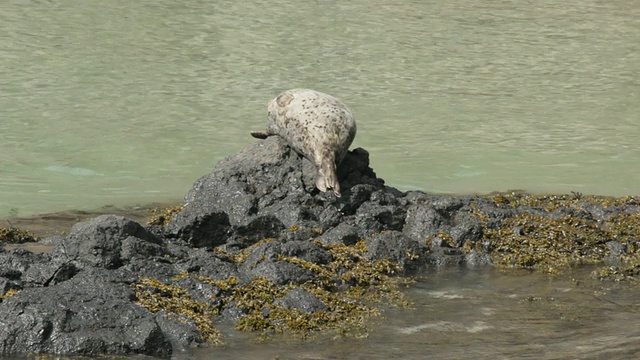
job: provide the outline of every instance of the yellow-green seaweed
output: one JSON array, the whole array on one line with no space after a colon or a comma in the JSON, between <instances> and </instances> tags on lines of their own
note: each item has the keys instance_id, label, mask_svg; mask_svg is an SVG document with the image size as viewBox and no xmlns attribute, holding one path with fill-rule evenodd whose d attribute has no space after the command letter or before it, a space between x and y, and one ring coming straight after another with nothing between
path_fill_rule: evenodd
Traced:
<instances>
[{"instance_id":1,"label":"yellow-green seaweed","mask_svg":"<svg viewBox=\"0 0 640 360\"><path fill-rule=\"evenodd\" d=\"M0 295L0 302L2 302L2 300L7 299L20 293L20 290L12 289L8 289L4 294Z\"/></svg>"},{"instance_id":2,"label":"yellow-green seaweed","mask_svg":"<svg viewBox=\"0 0 640 360\"><path fill-rule=\"evenodd\" d=\"M40 240L28 231L12 226L9 227L0 227L0 242L11 243L20 243L35 242Z\"/></svg>"},{"instance_id":3,"label":"yellow-green seaweed","mask_svg":"<svg viewBox=\"0 0 640 360\"><path fill-rule=\"evenodd\" d=\"M610 241L617 241L625 246L627 254L633 257L640 247L640 213L615 212L604 221L578 215L585 205L599 205L606 209L613 206L638 205L640 201L637 197L628 197L618 198L598 196L585 196L579 193L571 195L534 195L518 192L492 194L487 197L500 207L518 208L524 206L540 209L547 213L563 208L570 210L564 215L547 216L536 212L523 210L515 216L502 221L498 228L490 228L485 225L489 218L475 207L475 214L483 225L483 239L478 243L466 243L463 248L468 251L474 250L479 251L481 244L489 244L490 254L496 265L505 268L527 268L540 270L553 275L568 267L583 264L602 264L610 252L606 244ZM615 275L616 271L606 271L602 269L601 274L603 278L608 274Z\"/></svg>"},{"instance_id":4,"label":"yellow-green seaweed","mask_svg":"<svg viewBox=\"0 0 640 360\"><path fill-rule=\"evenodd\" d=\"M270 334L286 333L305 338L318 331L334 330L337 335L360 337L367 336L367 320L380 314L380 305L405 306L409 305L398 287L407 281L392 277L399 269L398 265L387 260L368 260L365 256L367 250L365 242L361 241L352 246L340 245L323 245L332 256L332 261L325 265L318 265L296 257L279 256L279 260L287 261L312 271L317 275L314 280L301 284L277 285L262 276L241 284L234 276L224 280L215 280L197 274L181 273L172 280L176 281L188 276L199 281L217 286L222 291L209 303L194 301L186 290L175 284L166 284L150 278L141 278L134 286L138 303L153 312L163 311L181 316L193 322L214 343L222 343L220 334L213 325L212 318L220 308L230 305L243 309L244 313L236 323L237 330L261 332L261 338L268 338ZM327 311L306 312L293 308L288 310L274 301L285 296L294 287L300 287L313 294L327 306ZM214 303L219 304L217 308L211 307ZM260 244L254 244L248 251Z\"/></svg>"},{"instance_id":5,"label":"yellow-green seaweed","mask_svg":"<svg viewBox=\"0 0 640 360\"><path fill-rule=\"evenodd\" d=\"M184 207L183 205L176 206L160 209L162 208L156 208L152 210L153 215L146 225L157 225L164 226L168 224L179 212L181 212Z\"/></svg>"},{"instance_id":6,"label":"yellow-green seaweed","mask_svg":"<svg viewBox=\"0 0 640 360\"><path fill-rule=\"evenodd\" d=\"M187 290L178 286L163 283L155 279L147 277L141 277L138 283L132 284L137 298L136 303L155 313L162 311L175 316L179 321L191 322L196 325L203 335L204 338L215 344L221 344L222 342L220 333L213 324L213 317L218 311L210 304L194 300L190 295Z\"/></svg>"}]
</instances>

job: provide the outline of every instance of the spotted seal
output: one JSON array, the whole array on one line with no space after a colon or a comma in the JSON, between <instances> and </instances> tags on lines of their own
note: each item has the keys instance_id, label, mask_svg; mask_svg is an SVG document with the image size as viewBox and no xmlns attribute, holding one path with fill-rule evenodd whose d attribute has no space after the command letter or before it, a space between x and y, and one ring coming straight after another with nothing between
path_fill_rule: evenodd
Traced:
<instances>
[{"instance_id":1,"label":"spotted seal","mask_svg":"<svg viewBox=\"0 0 640 360\"><path fill-rule=\"evenodd\" d=\"M297 152L305 157L315 165L317 171L316 186L321 191L333 190L336 196L340 197L340 186L337 176L336 169L345 156L356 134L356 124L353 114L343 102L336 98L327 94L307 89L293 89L285 91L269 102L268 111L267 128L266 132L258 131L250 132L253 137L263 139L273 135L279 135Z\"/></svg>"}]
</instances>

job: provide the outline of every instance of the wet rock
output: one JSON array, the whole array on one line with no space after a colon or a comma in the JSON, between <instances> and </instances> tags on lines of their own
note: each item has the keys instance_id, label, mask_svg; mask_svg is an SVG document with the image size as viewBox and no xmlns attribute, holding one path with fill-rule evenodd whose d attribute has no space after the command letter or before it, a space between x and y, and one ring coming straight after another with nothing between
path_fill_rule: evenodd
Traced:
<instances>
[{"instance_id":1,"label":"wet rock","mask_svg":"<svg viewBox=\"0 0 640 360\"><path fill-rule=\"evenodd\" d=\"M56 248L56 253L66 255L69 259L84 265L102 267L109 269L117 268L123 264L122 249L123 242L128 239L130 247L138 238L138 249L140 250L144 247L148 250L154 252L162 251L158 248L163 242L139 224L122 216L108 215L101 215L90 221L79 223L73 226L69 235L63 239L60 246ZM157 246L148 245L144 246L139 244L146 242ZM131 255L129 251L125 251L125 256Z\"/></svg>"},{"instance_id":2,"label":"wet rock","mask_svg":"<svg viewBox=\"0 0 640 360\"><path fill-rule=\"evenodd\" d=\"M0 307L0 341L2 354L29 353L56 353L89 355L112 354L143 354L155 356L168 356L172 351L171 345L155 320L153 315L143 308L132 303L133 293L128 286L121 284L108 272L96 270L100 272L79 273L74 279L46 288L29 288L3 301Z\"/></svg>"},{"instance_id":3,"label":"wet rock","mask_svg":"<svg viewBox=\"0 0 640 360\"><path fill-rule=\"evenodd\" d=\"M238 307L237 303L233 302L223 309L221 316L225 320L234 322L238 320L239 318L247 313L246 309Z\"/></svg>"},{"instance_id":4,"label":"wet rock","mask_svg":"<svg viewBox=\"0 0 640 360\"><path fill-rule=\"evenodd\" d=\"M432 246L430 252L426 256L427 263L432 266L437 268L464 265L466 258L466 253L460 249L452 248L441 246Z\"/></svg>"},{"instance_id":5,"label":"wet rock","mask_svg":"<svg viewBox=\"0 0 640 360\"><path fill-rule=\"evenodd\" d=\"M457 225L451 228L450 233L453 242L456 247L462 247L467 241L472 242L476 242L481 240L483 235L483 228L479 220L475 218L467 216L464 216L462 220L460 219L456 219Z\"/></svg>"},{"instance_id":6,"label":"wet rock","mask_svg":"<svg viewBox=\"0 0 640 360\"><path fill-rule=\"evenodd\" d=\"M475 251L471 251L465 255L464 262L467 268L479 268L488 266L493 265L493 261L488 253L482 253Z\"/></svg>"},{"instance_id":7,"label":"wet rock","mask_svg":"<svg viewBox=\"0 0 640 360\"><path fill-rule=\"evenodd\" d=\"M0 268L9 269L9 279L19 280L19 283L27 287L36 287L45 286L66 280L75 274L77 271L76 267L65 259L54 256L48 253L33 253L27 250L18 248L11 251L0 253Z\"/></svg>"},{"instance_id":8,"label":"wet rock","mask_svg":"<svg viewBox=\"0 0 640 360\"><path fill-rule=\"evenodd\" d=\"M287 292L285 296L274 301L274 304L279 305L286 309L291 309L293 308L298 309L304 312L313 313L320 311L327 311L328 309L327 305L325 304L314 295L307 291L301 288L293 288Z\"/></svg>"},{"instance_id":9,"label":"wet rock","mask_svg":"<svg viewBox=\"0 0 640 360\"><path fill-rule=\"evenodd\" d=\"M416 270L424 260L420 256L426 252L426 247L424 243L417 242L404 236L400 231L385 231L365 239L368 251L366 256L372 260L387 259L400 265L400 268L407 271Z\"/></svg>"},{"instance_id":10,"label":"wet rock","mask_svg":"<svg viewBox=\"0 0 640 360\"><path fill-rule=\"evenodd\" d=\"M234 235L245 238L248 244L263 238L274 237L293 225L324 230L338 224L342 216L354 213L361 204L369 199L373 192L384 189L383 183L369 167L368 153L360 148L348 153L338 171L344 198L338 199L328 194L321 194L314 190L314 167L310 162L293 151L277 135L249 146L237 154L220 161L211 173L199 179L186 196L184 208L168 226L168 234L197 246L219 246L233 240ZM207 244L194 244L202 238L214 239Z\"/></svg>"},{"instance_id":11,"label":"wet rock","mask_svg":"<svg viewBox=\"0 0 640 360\"><path fill-rule=\"evenodd\" d=\"M206 343L202 333L194 326L185 322L180 321L176 321L176 317L163 312L160 312L155 315L155 319L163 334L171 345L171 354L178 354Z\"/></svg>"},{"instance_id":12,"label":"wet rock","mask_svg":"<svg viewBox=\"0 0 640 360\"><path fill-rule=\"evenodd\" d=\"M232 276L238 277L237 264L225 257L214 253L209 249L203 248L193 249L187 253L188 254L174 263L175 268L177 269L178 273L186 273L197 274L211 279L220 280L228 278Z\"/></svg>"},{"instance_id":13,"label":"wet rock","mask_svg":"<svg viewBox=\"0 0 640 360\"><path fill-rule=\"evenodd\" d=\"M229 218L226 213L217 211L210 211L203 213L198 213L202 208L190 208L183 210L183 213L179 214L167 228L165 233L169 236L181 239L192 246L199 247L213 247L225 244L229 238L229 233L230 229Z\"/></svg>"},{"instance_id":14,"label":"wet rock","mask_svg":"<svg viewBox=\"0 0 640 360\"><path fill-rule=\"evenodd\" d=\"M441 229L445 227L446 219L433 207L425 205L412 205L407 210L407 215L403 231L407 237L416 241L424 241L436 235Z\"/></svg>"},{"instance_id":15,"label":"wet rock","mask_svg":"<svg viewBox=\"0 0 640 360\"><path fill-rule=\"evenodd\" d=\"M244 281L249 281L255 278L262 277L277 285L294 284L300 284L314 279L316 276L313 271L287 261L272 259L260 259L256 261L248 261L239 268L240 276Z\"/></svg>"},{"instance_id":16,"label":"wet rock","mask_svg":"<svg viewBox=\"0 0 640 360\"><path fill-rule=\"evenodd\" d=\"M606 259L606 262L613 265L620 265L622 262L622 257L627 254L627 248L626 244L623 244L618 241L608 241L605 245L609 251L609 255Z\"/></svg>"},{"instance_id":17,"label":"wet rock","mask_svg":"<svg viewBox=\"0 0 640 360\"><path fill-rule=\"evenodd\" d=\"M347 245L352 245L356 243L360 238L357 227L351 224L344 222L329 230L317 238L320 242L326 245L331 244L336 244L341 243Z\"/></svg>"}]
</instances>

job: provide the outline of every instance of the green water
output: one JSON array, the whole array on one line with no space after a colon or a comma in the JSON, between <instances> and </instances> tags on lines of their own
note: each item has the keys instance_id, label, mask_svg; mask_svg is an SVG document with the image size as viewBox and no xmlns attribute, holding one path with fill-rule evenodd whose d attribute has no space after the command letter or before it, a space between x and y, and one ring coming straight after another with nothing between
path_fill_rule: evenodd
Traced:
<instances>
[{"instance_id":1,"label":"green water","mask_svg":"<svg viewBox=\"0 0 640 360\"><path fill-rule=\"evenodd\" d=\"M355 145L370 151L373 169L391 186L435 192L484 192L513 189L533 191L625 195L640 194L640 126L640 8L635 0L447 1L256 1L2 0L0 12L0 217L105 206L180 200L197 178L209 171L217 161L254 141L247 131L265 128L267 101L287 88L306 87L336 95L351 107L359 123Z\"/></svg>"}]
</instances>

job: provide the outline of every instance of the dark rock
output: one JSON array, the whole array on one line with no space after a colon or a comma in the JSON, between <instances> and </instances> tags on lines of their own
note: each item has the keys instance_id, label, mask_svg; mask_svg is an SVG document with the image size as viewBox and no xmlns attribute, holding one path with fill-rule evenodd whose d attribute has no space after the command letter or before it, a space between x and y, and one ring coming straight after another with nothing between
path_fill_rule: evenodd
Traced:
<instances>
[{"instance_id":1,"label":"dark rock","mask_svg":"<svg viewBox=\"0 0 640 360\"><path fill-rule=\"evenodd\" d=\"M179 354L179 353L203 344L206 342L201 332L199 332L195 326L181 319L183 321L176 321L175 315L170 315L164 312L155 313L155 319L162 332L171 345L172 354Z\"/></svg>"},{"instance_id":2,"label":"dark rock","mask_svg":"<svg viewBox=\"0 0 640 360\"><path fill-rule=\"evenodd\" d=\"M0 297L4 296L8 292L11 290L17 291L22 289L22 285L21 281L11 280L5 277L0 277Z\"/></svg>"},{"instance_id":3,"label":"dark rock","mask_svg":"<svg viewBox=\"0 0 640 360\"><path fill-rule=\"evenodd\" d=\"M264 277L268 280L278 285L303 283L311 280L316 277L315 273L296 264L283 260L279 260L275 257L266 257L262 258L259 254L256 259L256 253L252 253L242 266L239 268L240 278L246 281L250 281L255 278L260 277Z\"/></svg>"},{"instance_id":4,"label":"dark rock","mask_svg":"<svg viewBox=\"0 0 640 360\"><path fill-rule=\"evenodd\" d=\"M237 321L241 316L246 314L247 313L246 309L238 307L236 303L232 303L223 309L222 314L222 318L228 321Z\"/></svg>"},{"instance_id":5,"label":"dark rock","mask_svg":"<svg viewBox=\"0 0 640 360\"><path fill-rule=\"evenodd\" d=\"M478 268L493 265L493 262L489 254L485 253L480 253L475 251L471 251L471 252L465 255L464 260L466 267L471 268Z\"/></svg>"},{"instance_id":6,"label":"dark rock","mask_svg":"<svg viewBox=\"0 0 640 360\"><path fill-rule=\"evenodd\" d=\"M293 151L279 137L275 136L249 146L237 154L220 161L211 173L198 180L185 199L185 206L168 227L170 234L197 246L205 245L192 243L201 238L216 239L208 246L219 246L230 240L227 234L230 228L238 230L250 242L274 236L282 227L299 226L324 229L336 225L340 215L353 214L364 201L368 200L372 192L385 188L369 167L368 153L360 148L349 152L338 170L345 200L321 194L313 187L315 170L310 162ZM330 220L330 224L322 226L319 219ZM255 222L260 215L265 217Z\"/></svg>"},{"instance_id":7,"label":"dark rock","mask_svg":"<svg viewBox=\"0 0 640 360\"><path fill-rule=\"evenodd\" d=\"M242 238L242 243L248 246L266 238L277 237L285 227L283 223L275 215L263 215L255 218L246 225L238 227L235 231L237 237Z\"/></svg>"},{"instance_id":8,"label":"dark rock","mask_svg":"<svg viewBox=\"0 0 640 360\"><path fill-rule=\"evenodd\" d=\"M329 230L324 233L318 238L320 242L326 245L331 244L341 243L347 245L352 245L360 240L357 227L354 226L345 222L344 222Z\"/></svg>"},{"instance_id":9,"label":"dark rock","mask_svg":"<svg viewBox=\"0 0 640 360\"><path fill-rule=\"evenodd\" d=\"M171 354L172 348L152 314L143 308L132 303L133 293L128 286L118 283L109 272L100 271L82 272L70 280L47 288L29 288L3 301L0 307L0 349L3 354L30 353L80 354L85 355L115 354L145 354L155 356L167 356Z\"/></svg>"},{"instance_id":10,"label":"dark rock","mask_svg":"<svg viewBox=\"0 0 640 360\"><path fill-rule=\"evenodd\" d=\"M322 265L329 263L332 259L332 258L328 251L316 244L308 241L290 241L285 243L281 244L281 254L287 257L296 257L315 264Z\"/></svg>"},{"instance_id":11,"label":"dark rock","mask_svg":"<svg viewBox=\"0 0 640 360\"><path fill-rule=\"evenodd\" d=\"M372 260L386 259L399 264L402 269L407 270L415 270L422 261L420 255L426 252L426 245L407 238L400 231L386 231L375 235L366 239L367 249L368 247L367 257Z\"/></svg>"},{"instance_id":12,"label":"dark rock","mask_svg":"<svg viewBox=\"0 0 640 360\"><path fill-rule=\"evenodd\" d=\"M130 236L122 240L120 258L123 262L128 262L136 258L148 258L157 256L161 256L167 253L166 247L131 236Z\"/></svg>"},{"instance_id":13,"label":"dark rock","mask_svg":"<svg viewBox=\"0 0 640 360\"><path fill-rule=\"evenodd\" d=\"M224 244L228 240L230 227L228 215L226 213L217 211L200 214L196 213L199 209L188 211L186 209L177 216L167 228L166 232L169 236L178 238L195 247L214 247Z\"/></svg>"},{"instance_id":14,"label":"dark rock","mask_svg":"<svg viewBox=\"0 0 640 360\"><path fill-rule=\"evenodd\" d=\"M382 205L371 202L367 202L358 209L356 213L356 217L361 218L369 218L374 219L381 224L381 228L385 230L396 230L401 231L405 223L406 210L392 205Z\"/></svg>"},{"instance_id":15,"label":"dark rock","mask_svg":"<svg viewBox=\"0 0 640 360\"><path fill-rule=\"evenodd\" d=\"M331 255L323 248L311 242L305 241L295 241L283 243L272 241L260 245L254 249L247 259L243 262L243 267L254 267L259 263L266 260L280 260L281 257L294 257L318 264L327 264L331 259Z\"/></svg>"},{"instance_id":16,"label":"dark rock","mask_svg":"<svg viewBox=\"0 0 640 360\"><path fill-rule=\"evenodd\" d=\"M463 251L459 249L443 247L439 246L433 246L429 252L426 257L427 263L437 268L443 267L458 266L465 264L465 259L466 255Z\"/></svg>"},{"instance_id":17,"label":"dark rock","mask_svg":"<svg viewBox=\"0 0 640 360\"><path fill-rule=\"evenodd\" d=\"M176 262L175 263L175 267L179 273L192 273L216 280L223 280L232 276L239 277L237 269L237 264L223 257L218 255L207 249L203 248L199 249L194 249L188 253L188 256Z\"/></svg>"},{"instance_id":18,"label":"dark rock","mask_svg":"<svg viewBox=\"0 0 640 360\"><path fill-rule=\"evenodd\" d=\"M451 228L450 233L452 239L456 247L461 247L468 241L472 242L476 242L481 240L483 236L483 230L480 221L474 218L465 215L464 220L457 220L457 225Z\"/></svg>"},{"instance_id":19,"label":"dark rock","mask_svg":"<svg viewBox=\"0 0 640 360\"><path fill-rule=\"evenodd\" d=\"M245 262L239 267L240 278L246 281L250 281L255 278L264 277L275 284L282 285L294 283L302 283L314 279L316 276L314 272L299 265L283 260L278 260L277 253L273 253L268 248L261 251L253 252Z\"/></svg>"},{"instance_id":20,"label":"dark rock","mask_svg":"<svg viewBox=\"0 0 640 360\"><path fill-rule=\"evenodd\" d=\"M69 264L67 260L59 258L47 253L33 253L23 249L18 248L11 251L0 253L0 268L8 269L6 275L0 275L14 280L18 280L27 287L38 286L46 286L52 282L55 283L63 280L63 278L69 278L69 271L73 275L76 271L75 266Z\"/></svg>"},{"instance_id":21,"label":"dark rock","mask_svg":"<svg viewBox=\"0 0 640 360\"><path fill-rule=\"evenodd\" d=\"M157 245L161 245L162 241L149 232L139 224L122 216L108 215L103 215L92 220L74 225L69 234L56 249L56 253L66 255L69 259L85 265L103 267L108 269L117 268L123 264L122 253L122 244L127 238L131 237Z\"/></svg>"},{"instance_id":22,"label":"dark rock","mask_svg":"<svg viewBox=\"0 0 640 360\"><path fill-rule=\"evenodd\" d=\"M403 229L405 236L416 241L423 241L436 235L439 231L445 227L447 220L433 207L425 205L413 205L408 208L404 229Z\"/></svg>"},{"instance_id":23,"label":"dark rock","mask_svg":"<svg viewBox=\"0 0 640 360\"><path fill-rule=\"evenodd\" d=\"M291 309L293 308L298 309L304 312L313 313L320 311L327 311L328 309L327 305L316 297L316 296L301 288L293 288L287 292L285 296L274 301L274 304L279 305L286 309Z\"/></svg>"},{"instance_id":24,"label":"dark rock","mask_svg":"<svg viewBox=\"0 0 640 360\"><path fill-rule=\"evenodd\" d=\"M172 284L187 290L193 299L197 301L210 303L212 299L216 297L220 292L220 288L212 284L194 279L195 278L187 276L181 278Z\"/></svg>"}]
</instances>

